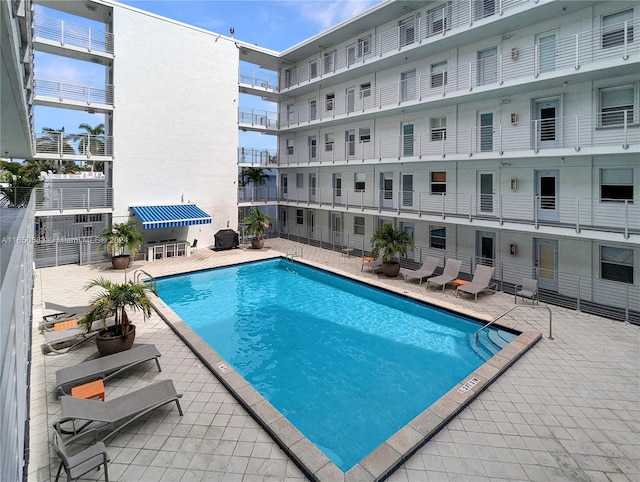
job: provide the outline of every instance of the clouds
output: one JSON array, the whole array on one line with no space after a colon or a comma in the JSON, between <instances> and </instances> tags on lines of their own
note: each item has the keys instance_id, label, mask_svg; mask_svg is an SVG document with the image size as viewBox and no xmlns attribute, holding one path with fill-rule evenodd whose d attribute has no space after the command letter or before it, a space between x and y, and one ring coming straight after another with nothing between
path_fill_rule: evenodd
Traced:
<instances>
[{"instance_id":1,"label":"clouds","mask_svg":"<svg viewBox=\"0 0 640 482\"><path fill-rule=\"evenodd\" d=\"M375 4L380 3L379 0L336 0L314 1L299 1L293 0L286 3L294 7L298 12L301 18L317 26L321 30L326 29L362 12Z\"/></svg>"}]
</instances>

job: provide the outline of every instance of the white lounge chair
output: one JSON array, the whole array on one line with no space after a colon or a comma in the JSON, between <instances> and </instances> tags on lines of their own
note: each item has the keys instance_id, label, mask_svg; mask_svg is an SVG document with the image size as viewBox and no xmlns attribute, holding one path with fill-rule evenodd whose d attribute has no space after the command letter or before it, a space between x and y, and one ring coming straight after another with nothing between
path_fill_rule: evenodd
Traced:
<instances>
[{"instance_id":1,"label":"white lounge chair","mask_svg":"<svg viewBox=\"0 0 640 482\"><path fill-rule=\"evenodd\" d=\"M104 327L102 321L97 321L92 324L91 330L87 331L86 327L80 325L56 331L44 331L45 344L41 344L42 354L64 354L94 338ZM114 325L115 319L111 318L106 321L107 327Z\"/></svg>"},{"instance_id":2,"label":"white lounge chair","mask_svg":"<svg viewBox=\"0 0 640 482\"><path fill-rule=\"evenodd\" d=\"M442 286L443 293L446 285L457 279L461 267L462 261L457 260L453 259L448 259L446 263L442 274L438 276L429 278L427 281L427 288L431 284Z\"/></svg>"},{"instance_id":3,"label":"white lounge chair","mask_svg":"<svg viewBox=\"0 0 640 482\"><path fill-rule=\"evenodd\" d=\"M382 255L379 255L377 259L370 261L364 261L363 257L363 262L361 267L361 271L362 271L366 268L367 269L371 269L372 272L374 272L382 267Z\"/></svg>"},{"instance_id":4,"label":"white lounge chair","mask_svg":"<svg viewBox=\"0 0 640 482\"><path fill-rule=\"evenodd\" d=\"M342 255L345 256L350 256L351 252L355 251L355 240L352 240L342 247Z\"/></svg>"},{"instance_id":5,"label":"white lounge chair","mask_svg":"<svg viewBox=\"0 0 640 482\"><path fill-rule=\"evenodd\" d=\"M515 285L515 293L514 302L517 303L517 297L520 296L524 301L524 298L528 298L532 300L532 304L539 304L538 293L538 280L534 279L524 278L521 285Z\"/></svg>"},{"instance_id":6,"label":"white lounge chair","mask_svg":"<svg viewBox=\"0 0 640 482\"><path fill-rule=\"evenodd\" d=\"M491 283L492 277L495 271L494 267L481 265L477 265L472 281L465 285L458 286L456 290L456 298L460 292L472 294L475 296L475 300L477 303L477 297L479 293L486 291L490 291L494 293L497 291L497 283Z\"/></svg>"},{"instance_id":7,"label":"white lounge chair","mask_svg":"<svg viewBox=\"0 0 640 482\"><path fill-rule=\"evenodd\" d=\"M427 257L421 267L417 270L411 270L404 268L400 268L400 273L405 277L405 281L408 281L412 279L416 279L419 280L419 285L423 284L422 283L423 279L431 277L434 273L437 268L438 263L440 259L433 257Z\"/></svg>"}]
</instances>

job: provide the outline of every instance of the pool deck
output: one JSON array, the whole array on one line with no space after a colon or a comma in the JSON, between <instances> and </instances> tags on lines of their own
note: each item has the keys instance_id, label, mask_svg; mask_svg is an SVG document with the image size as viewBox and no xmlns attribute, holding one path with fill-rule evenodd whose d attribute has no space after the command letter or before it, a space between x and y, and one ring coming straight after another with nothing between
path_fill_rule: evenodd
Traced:
<instances>
[{"instance_id":1,"label":"pool deck","mask_svg":"<svg viewBox=\"0 0 640 482\"><path fill-rule=\"evenodd\" d=\"M159 379L172 378L179 393L184 393L182 404L185 414L181 418L173 405L167 405L126 428L108 442L110 480L297 481L307 479L302 471L246 409L259 412L282 433L274 432L288 451L320 480L374 480L385 473L391 460L401 464L389 477L389 481L506 480L540 481L573 480L638 481L640 471L640 327L552 306L554 338L550 340L547 309L516 309L503 319L504 324L525 332L528 340L541 333L540 341L490 385L483 380L472 389L484 388L468 405L456 387L449 395L462 411L403 463L402 454L407 447L416 447L434 423L433 414L424 414L424 419L411 424L345 476L320 457L269 408L252 393L233 370L214 376L206 364L216 370L220 361L194 338L190 343L202 350L200 359L156 312L145 324L137 313L130 317L137 325L136 343L153 343L161 351L162 373L150 361L106 383L107 400ZM59 418L60 405L53 391L56 370L79 362L96 352L92 343L64 355L42 356L39 345L44 341L36 326L46 312L45 302L69 306L85 305L92 294L82 288L87 281L101 275L121 282L125 275L103 264L82 267L75 265L37 270L34 295L34 319L31 406L31 442L29 480L48 480L54 477L58 462L48 443L52 423ZM361 271L361 259L318 248L300 245L303 261L410 296L489 320L514 306L513 296L502 294L480 296L476 304L472 298L456 298L453 290L442 291ZM140 267L155 277L283 255L296 243L273 238L264 250L239 249L217 253L201 247L191 257L149 262L136 261L128 274ZM250 402L243 407L229 392L226 386L244 393ZM496 359L488 369L497 375L504 362ZM510 346L514 360L524 351ZM100 472L90 474L88 480L104 478ZM179 325L169 310L164 316Z\"/></svg>"}]
</instances>

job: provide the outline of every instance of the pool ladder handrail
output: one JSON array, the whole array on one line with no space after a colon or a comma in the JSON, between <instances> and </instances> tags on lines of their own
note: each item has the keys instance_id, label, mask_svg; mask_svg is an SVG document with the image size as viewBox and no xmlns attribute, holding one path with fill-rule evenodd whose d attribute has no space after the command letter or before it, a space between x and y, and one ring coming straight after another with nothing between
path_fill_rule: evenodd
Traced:
<instances>
[{"instance_id":1,"label":"pool ladder handrail","mask_svg":"<svg viewBox=\"0 0 640 482\"><path fill-rule=\"evenodd\" d=\"M151 281L152 290L155 292L156 290L156 279L151 275L149 273L142 269L136 269L133 274L134 283L138 284L139 282L140 284L140 279L143 274L147 276Z\"/></svg>"},{"instance_id":2,"label":"pool ladder handrail","mask_svg":"<svg viewBox=\"0 0 640 482\"><path fill-rule=\"evenodd\" d=\"M526 305L517 305L511 308L497 317L493 320L482 327L474 333L476 345L478 342L479 333L483 330L489 327L494 324L494 323L508 314L512 311L518 308L529 308L533 309L538 308L542 308L547 310L549 314L549 334L548 338L552 340L553 339L552 332L552 310L547 306L542 306Z\"/></svg>"},{"instance_id":3,"label":"pool ladder handrail","mask_svg":"<svg viewBox=\"0 0 640 482\"><path fill-rule=\"evenodd\" d=\"M297 256L301 258L303 257L302 247L295 246L291 246L287 251L286 254L286 258L292 260Z\"/></svg>"}]
</instances>

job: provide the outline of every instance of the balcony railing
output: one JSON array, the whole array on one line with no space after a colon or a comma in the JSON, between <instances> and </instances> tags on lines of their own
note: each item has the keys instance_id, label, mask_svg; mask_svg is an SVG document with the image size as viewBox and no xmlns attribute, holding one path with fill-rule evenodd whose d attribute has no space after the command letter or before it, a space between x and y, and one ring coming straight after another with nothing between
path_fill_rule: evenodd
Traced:
<instances>
[{"instance_id":1,"label":"balcony railing","mask_svg":"<svg viewBox=\"0 0 640 482\"><path fill-rule=\"evenodd\" d=\"M98 209L113 208L113 188L91 188L69 187L59 188L45 187L43 188L36 188L34 192L36 196L36 211L55 211L62 212L66 210L76 210L81 209L89 211L93 209Z\"/></svg>"},{"instance_id":2,"label":"balcony railing","mask_svg":"<svg viewBox=\"0 0 640 482\"><path fill-rule=\"evenodd\" d=\"M392 191L335 189L327 188L304 189L288 188L285 192L281 187L276 194L274 188L260 187L239 189L239 202L263 202L274 201L312 206L375 211L379 213L393 215L411 214L421 216L434 216L441 219L456 218L471 221L478 219L496 221L500 226L505 223L524 224L536 227L549 226L570 228L579 233L582 229L622 233L626 239L631 234L640 234L640 199L630 200L601 200L588 198L460 193L434 194L420 191Z\"/></svg>"},{"instance_id":3,"label":"balcony railing","mask_svg":"<svg viewBox=\"0 0 640 482\"><path fill-rule=\"evenodd\" d=\"M243 125L255 127L263 127L267 129L277 129L278 126L277 113L256 109L245 109L239 108L238 113L238 123L241 128Z\"/></svg>"},{"instance_id":4,"label":"balcony railing","mask_svg":"<svg viewBox=\"0 0 640 482\"><path fill-rule=\"evenodd\" d=\"M448 68L441 72L425 74L408 80L382 84L360 92L336 92L331 100L319 99L322 108L313 109L307 100L294 106L294 111L280 111L280 127L290 127L357 113L363 113L387 107L396 107L403 104L413 104L441 98L448 95L470 92L481 87L521 81L528 79L532 81L541 77L551 77L579 71L583 67L608 60L625 59L640 52L640 42L633 40L633 35L628 33L640 29L640 18L607 28L617 28L620 32L619 38L607 38L607 42L603 44L603 29L598 29L558 39L552 47L536 45L513 50L502 54Z\"/></svg>"},{"instance_id":5,"label":"balcony railing","mask_svg":"<svg viewBox=\"0 0 640 482\"><path fill-rule=\"evenodd\" d=\"M35 79L35 91L37 95L56 98L60 101L78 101L86 103L87 105L98 104L104 104L113 105L114 101L114 85L108 84L105 86L97 87L80 83L74 80L68 80L47 76L43 76L37 75Z\"/></svg>"},{"instance_id":6,"label":"balcony railing","mask_svg":"<svg viewBox=\"0 0 640 482\"><path fill-rule=\"evenodd\" d=\"M277 157L277 149L270 149L248 148L240 147L242 148L238 148L238 164L248 164L264 166L272 165L277 165L278 160Z\"/></svg>"},{"instance_id":7,"label":"balcony railing","mask_svg":"<svg viewBox=\"0 0 640 482\"><path fill-rule=\"evenodd\" d=\"M448 36L467 29L478 21L492 17L501 18L505 12L525 4L536 5L538 0L467 0L451 2L439 8L427 12L424 16L405 21L400 25L381 32L374 36L365 35L353 44L331 51L325 51L316 63L308 63L303 66L287 69L281 79L281 89L287 89L355 66L376 61L382 57L393 55L420 45L428 38ZM627 58L633 48L636 53L639 47L633 45L633 35L626 32L633 32L633 24L639 23L636 19L628 22L631 26L629 30L607 26L605 42L602 29L575 35L558 42L558 59L562 64L571 63L577 68L584 63L610 58L610 49L621 50L622 58ZM517 63L521 52L515 51L504 55ZM548 64L542 65L538 62L538 75ZM514 71L520 70L521 63ZM530 59L535 64L535 56ZM623 49L617 49L621 44Z\"/></svg>"},{"instance_id":8,"label":"balcony railing","mask_svg":"<svg viewBox=\"0 0 640 482\"><path fill-rule=\"evenodd\" d=\"M263 71L248 69L240 67L239 72L239 83L257 88L278 91L279 88L278 77L277 73L271 73Z\"/></svg>"},{"instance_id":9,"label":"balcony railing","mask_svg":"<svg viewBox=\"0 0 640 482\"><path fill-rule=\"evenodd\" d=\"M68 45L85 49L90 52L94 51L112 54L114 53L114 37L112 33L87 27L44 15L37 14L34 22L35 30L35 36L36 40L39 38L60 43L61 46Z\"/></svg>"},{"instance_id":10,"label":"balcony railing","mask_svg":"<svg viewBox=\"0 0 640 482\"><path fill-rule=\"evenodd\" d=\"M86 158L106 156L113 156L113 136L97 135L93 135L81 133L77 134L72 134L56 131L44 131L34 138L35 154L48 155L57 158L65 158L82 157Z\"/></svg>"},{"instance_id":11,"label":"balcony railing","mask_svg":"<svg viewBox=\"0 0 640 482\"><path fill-rule=\"evenodd\" d=\"M529 155L551 149L566 149L570 152L577 152L587 148L612 147L628 149L630 145L640 144L640 110L619 111L619 123L611 126L611 113L607 113L603 123L603 114L556 118L469 128L457 131L446 128L439 128L429 132L417 132L411 135L383 137L368 141L352 141L279 149L278 164L284 166L330 162L355 162L405 159L410 160L436 160L455 155L468 157L487 154L495 156L518 153Z\"/></svg>"}]
</instances>

